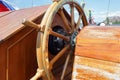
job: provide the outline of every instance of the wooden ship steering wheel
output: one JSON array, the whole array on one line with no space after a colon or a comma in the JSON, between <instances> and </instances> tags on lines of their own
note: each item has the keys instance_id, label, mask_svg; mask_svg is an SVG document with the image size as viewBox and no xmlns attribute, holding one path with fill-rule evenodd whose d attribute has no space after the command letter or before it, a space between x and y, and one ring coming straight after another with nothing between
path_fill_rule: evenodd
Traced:
<instances>
[{"instance_id":1,"label":"wooden ship steering wheel","mask_svg":"<svg viewBox=\"0 0 120 80\"><path fill-rule=\"evenodd\" d=\"M62 55L66 54L66 52L68 53L66 58L64 66L61 77L60 79L63 80L66 68L67 68L67 65L70 58L70 56L73 52L75 47L75 39L77 34L81 29L87 25L88 25L86 18L86 17L83 10L79 4L76 1L72 0L55 0L50 6L44 15L44 16L40 24L41 25L36 25L35 23L27 21L24 22L25 25L29 25L34 27L38 30L37 43L36 52L37 50L37 55L38 67L37 72L33 78L30 79L32 80L36 80L42 76L43 78L43 80L53 80L55 79L53 74L52 71L53 66L57 60L59 60ZM54 26L52 24L54 21L56 14L60 16L62 20L63 24L63 26L58 26L60 25ZM50 58L49 55L50 54L51 54L55 57ZM75 18L77 12L78 16L76 17Z\"/></svg>"}]
</instances>

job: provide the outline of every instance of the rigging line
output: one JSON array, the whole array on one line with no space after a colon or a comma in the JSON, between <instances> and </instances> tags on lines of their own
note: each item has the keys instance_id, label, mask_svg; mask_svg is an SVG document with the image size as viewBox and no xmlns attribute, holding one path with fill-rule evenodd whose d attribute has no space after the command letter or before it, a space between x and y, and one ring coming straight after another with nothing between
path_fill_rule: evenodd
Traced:
<instances>
[{"instance_id":1,"label":"rigging line","mask_svg":"<svg viewBox=\"0 0 120 80\"><path fill-rule=\"evenodd\" d=\"M107 10L108 14L109 13L110 1L111 0L109 0Z\"/></svg>"},{"instance_id":2,"label":"rigging line","mask_svg":"<svg viewBox=\"0 0 120 80\"><path fill-rule=\"evenodd\" d=\"M32 1L32 8L33 6L33 0Z\"/></svg>"}]
</instances>

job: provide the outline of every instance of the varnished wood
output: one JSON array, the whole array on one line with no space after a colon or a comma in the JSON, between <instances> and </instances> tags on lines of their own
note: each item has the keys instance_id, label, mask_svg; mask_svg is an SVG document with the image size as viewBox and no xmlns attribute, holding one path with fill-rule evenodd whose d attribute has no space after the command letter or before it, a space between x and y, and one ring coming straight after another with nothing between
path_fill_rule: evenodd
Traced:
<instances>
[{"instance_id":1,"label":"varnished wood","mask_svg":"<svg viewBox=\"0 0 120 80\"><path fill-rule=\"evenodd\" d=\"M5 16L11 13L13 11L7 11L3 12L0 12L0 18Z\"/></svg>"},{"instance_id":2,"label":"varnished wood","mask_svg":"<svg viewBox=\"0 0 120 80\"><path fill-rule=\"evenodd\" d=\"M77 42L76 46L75 55L83 56L93 58L104 60L116 62L118 62L119 64L120 60L120 48L119 50L120 46L119 40L120 38L120 28L118 27L111 27L109 26L105 27L89 26L85 28L79 33L79 35L77 37Z\"/></svg>"},{"instance_id":3,"label":"varnished wood","mask_svg":"<svg viewBox=\"0 0 120 80\"><path fill-rule=\"evenodd\" d=\"M77 55L76 55L74 59L74 63L72 76L72 80L119 80L120 78L120 63L118 63L107 61L96 59L92 58L84 57Z\"/></svg>"},{"instance_id":4,"label":"varnished wood","mask_svg":"<svg viewBox=\"0 0 120 80\"><path fill-rule=\"evenodd\" d=\"M34 50L36 46L35 43L36 41L33 39L36 38L36 34L35 32L31 34L35 34L33 35L29 35L35 30L30 30L30 34L28 30L28 34L17 39L19 40L16 41L8 47L7 52L7 61L8 59L7 63L8 61L7 67L8 65L8 74L7 72L8 76L8 79L10 80L10 79L14 80L15 79L19 80L21 79L25 80L31 78L34 73L34 71L32 69L34 64L35 68L34 66L34 70L36 69L35 67L37 67L36 60L36 58L34 54L36 53ZM32 44L34 46L31 48ZM29 59L33 58L32 59L32 60ZM13 75L17 74L16 75L16 76ZM30 42L31 44L29 44ZM33 65L31 65L32 63Z\"/></svg>"},{"instance_id":5,"label":"varnished wood","mask_svg":"<svg viewBox=\"0 0 120 80\"><path fill-rule=\"evenodd\" d=\"M72 4L70 5L71 9L71 24L72 26L71 27L73 32L75 26L74 15L74 4Z\"/></svg>"},{"instance_id":6,"label":"varnished wood","mask_svg":"<svg viewBox=\"0 0 120 80\"><path fill-rule=\"evenodd\" d=\"M36 80L42 76L43 75L43 71L45 71L41 69L41 70L38 68L36 73L35 76L34 76L29 80Z\"/></svg>"},{"instance_id":7,"label":"varnished wood","mask_svg":"<svg viewBox=\"0 0 120 80\"><path fill-rule=\"evenodd\" d=\"M40 55L36 57L39 59L41 58L40 57L42 56L42 62L43 64L42 65L46 74L45 77L46 75L46 79L51 80L52 80L49 73L50 73L49 70L49 68L52 68L48 66L52 65L51 64L49 60L47 63L46 58L50 58L47 56L46 55L50 54L48 50L49 38L50 33L49 33L51 28L54 29L54 27L57 27L52 25L54 24L55 21L54 20L58 21L59 20L55 17L58 13L60 17L61 17L58 23L59 23L63 22L61 23L65 25L61 25L63 26L56 24L56 25L61 27L64 28L67 34L69 33L68 37L69 36L70 39L70 35L74 32L71 31L71 27L70 20L69 21L67 16L66 18L66 15L62 8L63 8L63 6L67 4L72 4L72 2L75 6L75 8L77 8L78 13L83 15L82 19L83 23L83 26L87 25L87 21L84 13L82 9L79 5L80 4L78 4L72 0L61 0L58 2L53 2L53 4L49 7L44 16L40 25L41 25L41 28L44 28L44 33L43 33L39 36L42 36L38 39L40 44L41 50L41 54L40 52L36 52ZM41 62L40 60L38 62L39 65ZM56 56L55 55L53 59L55 59ZM65 46L68 45L67 43ZM68 15L69 17L71 16L69 15ZM58 52L57 56L59 54ZM58 58L57 60L59 60ZM52 62L52 59L51 60Z\"/></svg>"},{"instance_id":8,"label":"varnished wood","mask_svg":"<svg viewBox=\"0 0 120 80\"><path fill-rule=\"evenodd\" d=\"M26 26L23 25L22 22L23 19L28 19L36 23L40 22L45 11L48 7L49 6L44 6L40 7L37 7L25 9L20 10L12 12L10 12L0 13L0 22L1 20L0 27L0 56L1 54L0 61L0 79L3 80L29 80L35 73L37 68L36 51L36 41L37 33L36 29Z\"/></svg>"},{"instance_id":9,"label":"varnished wood","mask_svg":"<svg viewBox=\"0 0 120 80\"><path fill-rule=\"evenodd\" d=\"M86 79L97 80L119 80L120 78L120 51L119 49L120 45L119 41L120 37L119 38L120 32L120 28L118 27L114 27L106 26L102 27L98 26L87 26L78 34L77 39L76 47L75 52L74 64L72 76L72 80L76 80L77 79L82 80Z\"/></svg>"},{"instance_id":10,"label":"varnished wood","mask_svg":"<svg viewBox=\"0 0 120 80\"><path fill-rule=\"evenodd\" d=\"M76 29L79 29L80 24L81 20L81 16L82 17L80 14L76 25Z\"/></svg>"},{"instance_id":11,"label":"varnished wood","mask_svg":"<svg viewBox=\"0 0 120 80\"><path fill-rule=\"evenodd\" d=\"M0 12L0 17L5 15L10 12L8 12L8 10L7 12Z\"/></svg>"},{"instance_id":12,"label":"varnished wood","mask_svg":"<svg viewBox=\"0 0 120 80\"><path fill-rule=\"evenodd\" d=\"M13 12L5 16L0 18L0 23L1 21L0 26L0 41L3 40L4 40L16 33L20 30L24 28L24 26L22 24L23 19L27 19L27 20L31 21L35 19L41 15L39 14L43 14L46 10L48 7L49 6L43 6L39 7L36 7L28 9L24 9L16 11Z\"/></svg>"},{"instance_id":13,"label":"varnished wood","mask_svg":"<svg viewBox=\"0 0 120 80\"><path fill-rule=\"evenodd\" d=\"M32 27L36 29L40 30L40 26L37 24L31 21L25 20L24 19L22 23L26 26Z\"/></svg>"},{"instance_id":14,"label":"varnished wood","mask_svg":"<svg viewBox=\"0 0 120 80\"><path fill-rule=\"evenodd\" d=\"M36 45L36 38L37 34L36 33L36 29L29 27L30 25L28 24L24 26L22 23L22 20L25 19L35 22L36 24L40 22L42 18L44 13L48 7L49 6L41 6L43 7L38 7L16 11L9 13L3 15L0 20L1 20L0 29L0 38L1 44L6 44L4 49L1 47L0 46L1 51L2 49L5 50L7 46L7 51L5 51L5 54L2 54L4 57L5 58L0 60L6 60L1 64L3 64L1 68L0 66L0 69L4 69L3 72L2 77L3 75L2 80L6 79L13 80L28 80L32 77L35 72L37 68L36 57L35 55L36 51L35 49ZM41 37L42 35L41 39L38 39L41 43L39 47L37 47L38 66L38 67L41 71L41 73L37 75L38 77L35 76L35 80L36 79L41 76L43 69L43 79L53 80L53 78L51 78L51 70L49 69L48 58L48 45L47 47L48 41L49 29L49 27L53 27L57 25L64 27L63 25L64 21L63 23L59 18L60 22L59 20L58 24L54 23L53 24L51 19L57 20L53 17L57 15L57 12L64 3L67 4L72 3L74 2L79 10L78 11L79 13L84 14L82 10L81 12L81 7L79 7L79 5L72 0L62 0L59 2L54 2L54 4L48 9L46 14L45 15L41 24L41 28L45 28L45 31L40 34ZM58 53L60 56L55 56L53 59L54 60L58 60L58 59L62 55ZM64 54L63 52L67 52L68 46L67 48L63 48L64 51L62 52L60 53ZM87 25L87 23L85 20L86 19L84 15L84 21L83 20L84 25ZM35 24L31 24L34 26L32 27L37 27L33 25ZM50 14L50 16L47 15ZM0 45L1 46L3 46L4 45ZM5 66L5 68L2 67ZM68 70L67 73L69 73ZM57 36L59 37L58 34ZM2 21L3 19L3 23ZM62 23L61 25L61 21ZM2 23L2 27L1 25ZM55 57L59 57L57 58ZM65 18L65 15L64 16ZM66 18L67 20L67 17ZM12 19L14 20L11 20ZM16 58L13 58L14 57ZM41 62L43 63L40 63Z\"/></svg>"},{"instance_id":15,"label":"varnished wood","mask_svg":"<svg viewBox=\"0 0 120 80\"><path fill-rule=\"evenodd\" d=\"M50 34L54 36L58 37L66 41L69 41L69 39L65 36L58 33L51 30L50 29Z\"/></svg>"},{"instance_id":16,"label":"varnished wood","mask_svg":"<svg viewBox=\"0 0 120 80\"><path fill-rule=\"evenodd\" d=\"M65 76L66 71L69 63L70 57L72 53L72 51L70 51L66 58L64 66L62 73L61 78L60 80L63 80Z\"/></svg>"},{"instance_id":17,"label":"varnished wood","mask_svg":"<svg viewBox=\"0 0 120 80\"><path fill-rule=\"evenodd\" d=\"M59 53L59 54L56 55L50 62L50 67L52 67L55 62L64 54L66 53L64 52L66 52L70 49L70 45L68 45L64 47Z\"/></svg>"},{"instance_id":18,"label":"varnished wood","mask_svg":"<svg viewBox=\"0 0 120 80\"><path fill-rule=\"evenodd\" d=\"M65 27L68 32L71 32L71 28L67 19L65 16L64 11L63 13L63 9L60 9L59 12L61 16L61 17L64 22Z\"/></svg>"}]
</instances>

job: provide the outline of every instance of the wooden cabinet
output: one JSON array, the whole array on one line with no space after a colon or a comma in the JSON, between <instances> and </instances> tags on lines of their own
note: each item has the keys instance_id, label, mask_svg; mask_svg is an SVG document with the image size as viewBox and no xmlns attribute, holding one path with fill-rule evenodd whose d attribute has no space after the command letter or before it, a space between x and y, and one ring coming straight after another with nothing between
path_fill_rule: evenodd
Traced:
<instances>
[{"instance_id":1,"label":"wooden cabinet","mask_svg":"<svg viewBox=\"0 0 120 80\"><path fill-rule=\"evenodd\" d=\"M36 31L33 29L31 29L28 27L24 29L19 32L7 40L2 42L0 45L0 56L1 54L0 59L0 78L3 80L7 80L8 77L8 80L27 80L34 75L35 72L37 67L36 54L35 47L36 47L35 43L36 45Z\"/></svg>"},{"instance_id":2,"label":"wooden cabinet","mask_svg":"<svg viewBox=\"0 0 120 80\"><path fill-rule=\"evenodd\" d=\"M1 13L0 16L0 50L0 80L29 80L36 72L37 67L36 50L36 43L37 31L33 28L26 26L22 25L22 19L25 19L36 22L36 23L40 23L41 20L44 12L45 12L48 7L49 6L43 6L41 7L36 7L28 9L23 9L18 11L10 12Z\"/></svg>"}]
</instances>

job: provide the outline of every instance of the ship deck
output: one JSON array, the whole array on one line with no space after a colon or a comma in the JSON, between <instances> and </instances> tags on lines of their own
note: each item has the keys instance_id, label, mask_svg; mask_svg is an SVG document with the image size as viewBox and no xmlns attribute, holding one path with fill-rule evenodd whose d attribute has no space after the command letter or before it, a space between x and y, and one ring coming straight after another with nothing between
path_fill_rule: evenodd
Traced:
<instances>
[{"instance_id":1,"label":"ship deck","mask_svg":"<svg viewBox=\"0 0 120 80\"><path fill-rule=\"evenodd\" d=\"M119 80L120 78L120 45L120 27L106 26L101 27L99 26L87 26L78 34L77 39L75 51L74 65L73 70L72 79L75 80Z\"/></svg>"},{"instance_id":2,"label":"ship deck","mask_svg":"<svg viewBox=\"0 0 120 80\"><path fill-rule=\"evenodd\" d=\"M40 24L40 22L45 12L49 6L42 6L40 7L36 7L28 9L24 9L16 11L10 12L12 11L6 12L4 12L0 13L0 56L1 54L0 61L0 76L1 80L27 80L31 78L35 74L37 69L36 48L36 41L37 31L33 28L29 27L25 27L22 23L24 19L35 22L36 24ZM119 51L120 45L120 28L118 27L109 27L87 26L78 34L77 39L75 50L74 54L71 57L65 76L65 80L76 80L90 80L88 79L95 80L99 79L104 80L120 80L120 49ZM63 55L61 59L56 62L54 67L52 71L54 76L55 76L56 80L60 80L59 79L61 75L61 70L63 69L64 59L65 61L64 57L67 55Z\"/></svg>"}]
</instances>

